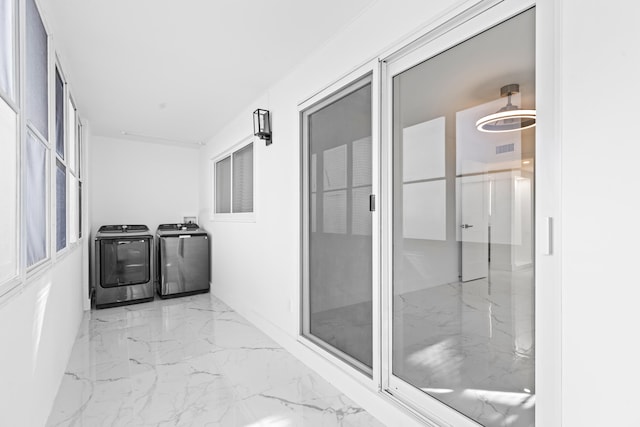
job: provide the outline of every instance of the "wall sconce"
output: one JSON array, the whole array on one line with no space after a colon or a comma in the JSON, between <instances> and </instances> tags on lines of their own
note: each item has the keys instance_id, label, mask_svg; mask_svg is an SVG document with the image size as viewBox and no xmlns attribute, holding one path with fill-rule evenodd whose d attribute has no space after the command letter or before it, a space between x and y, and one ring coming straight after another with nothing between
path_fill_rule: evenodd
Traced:
<instances>
[{"instance_id":1,"label":"wall sconce","mask_svg":"<svg viewBox=\"0 0 640 427\"><path fill-rule=\"evenodd\" d=\"M515 131L520 131L535 126L536 122L536 110L525 110L511 103L511 96L515 94L519 93L519 84L509 84L501 88L501 97L508 97L507 105L495 113L481 118L476 122L476 126L479 131L486 132L495 133Z\"/></svg>"},{"instance_id":2,"label":"wall sconce","mask_svg":"<svg viewBox=\"0 0 640 427\"><path fill-rule=\"evenodd\" d=\"M270 118L270 113L268 110L258 109L253 112L253 119L254 135L265 141L267 146L272 143L272 138Z\"/></svg>"}]
</instances>

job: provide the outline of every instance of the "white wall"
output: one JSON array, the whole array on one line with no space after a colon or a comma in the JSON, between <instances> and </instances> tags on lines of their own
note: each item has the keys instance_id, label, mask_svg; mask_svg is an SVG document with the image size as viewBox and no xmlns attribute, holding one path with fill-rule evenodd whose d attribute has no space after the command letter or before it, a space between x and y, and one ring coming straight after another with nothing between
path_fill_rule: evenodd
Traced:
<instances>
[{"instance_id":1,"label":"white wall","mask_svg":"<svg viewBox=\"0 0 640 427\"><path fill-rule=\"evenodd\" d=\"M86 283L82 276L83 250L81 246L75 246L41 275L28 280L26 285L19 294L11 296L9 300L0 305L0 426L44 426L55 398L74 343L83 312L84 300L82 290Z\"/></svg>"},{"instance_id":2,"label":"white wall","mask_svg":"<svg viewBox=\"0 0 640 427\"><path fill-rule=\"evenodd\" d=\"M637 223L640 213L638 162L640 155L638 132L638 96L640 92L640 33L637 22L640 6L634 2L615 0L606 3L563 0L561 12L562 17L560 79L562 186L562 260L563 418L565 427L592 426L637 426L639 417L637 399L640 380L639 345L640 327L638 304L640 300L640 280L635 270L639 260L640 227Z\"/></svg>"},{"instance_id":3,"label":"white wall","mask_svg":"<svg viewBox=\"0 0 640 427\"><path fill-rule=\"evenodd\" d=\"M160 223L182 222L184 216L196 216L198 209L198 168L199 150L188 147L100 137L93 137L89 160L92 176L92 189L90 197L91 211L91 227L93 234L101 224L145 224L154 232Z\"/></svg>"}]
</instances>

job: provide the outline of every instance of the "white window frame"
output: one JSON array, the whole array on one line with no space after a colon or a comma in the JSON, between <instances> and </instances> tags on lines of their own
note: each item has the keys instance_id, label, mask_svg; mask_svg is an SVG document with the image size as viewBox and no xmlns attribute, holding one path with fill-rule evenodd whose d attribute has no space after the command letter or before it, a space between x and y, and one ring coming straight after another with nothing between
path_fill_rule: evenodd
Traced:
<instances>
[{"instance_id":1,"label":"white window frame","mask_svg":"<svg viewBox=\"0 0 640 427\"><path fill-rule=\"evenodd\" d=\"M251 134L224 151L210 158L210 182L212 183L211 196L211 209L210 220L218 222L256 222L256 216L257 208L256 204L257 198L257 164L259 140ZM231 188L231 211L233 208L233 154L238 151L253 143L253 212L240 212L220 213L216 212L216 164L220 161L228 157L231 159L230 180L229 184Z\"/></svg>"},{"instance_id":2,"label":"white window frame","mask_svg":"<svg viewBox=\"0 0 640 427\"><path fill-rule=\"evenodd\" d=\"M54 67L53 78L53 111L51 115L53 116L53 143L52 160L53 170L52 178L53 184L52 193L53 205L52 212L55 219L52 219L52 246L57 258L59 258L69 250L71 245L69 237L69 177L68 152L69 150L67 142L67 110L66 106L67 94L67 82L60 63L56 60ZM59 250L57 248L57 162L59 162L65 167L65 194L66 198L65 203L66 222L65 227L65 246ZM56 69L62 81L63 115L62 119L64 132L63 140L63 158L57 153L57 139L56 116L57 112L56 97Z\"/></svg>"}]
</instances>

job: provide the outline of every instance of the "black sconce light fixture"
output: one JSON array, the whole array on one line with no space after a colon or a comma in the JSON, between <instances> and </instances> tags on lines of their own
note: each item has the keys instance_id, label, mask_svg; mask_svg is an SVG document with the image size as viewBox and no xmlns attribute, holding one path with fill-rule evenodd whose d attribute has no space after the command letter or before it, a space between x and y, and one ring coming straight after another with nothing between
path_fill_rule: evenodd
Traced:
<instances>
[{"instance_id":1,"label":"black sconce light fixture","mask_svg":"<svg viewBox=\"0 0 640 427\"><path fill-rule=\"evenodd\" d=\"M256 109L253 114L253 119L254 135L265 141L267 146L272 143L272 136L270 118L270 111L262 109Z\"/></svg>"}]
</instances>

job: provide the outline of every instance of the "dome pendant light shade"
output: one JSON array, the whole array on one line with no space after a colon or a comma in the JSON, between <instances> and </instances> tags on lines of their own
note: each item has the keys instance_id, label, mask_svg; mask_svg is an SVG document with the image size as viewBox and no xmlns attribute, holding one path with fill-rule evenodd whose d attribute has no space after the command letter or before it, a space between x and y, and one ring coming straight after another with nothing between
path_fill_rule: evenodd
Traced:
<instances>
[{"instance_id":1,"label":"dome pendant light shade","mask_svg":"<svg viewBox=\"0 0 640 427\"><path fill-rule=\"evenodd\" d=\"M536 110L527 110L521 109L517 106L512 105L511 100L511 96L519 92L519 84L509 84L501 88L501 97L508 97L507 105L495 113L483 117L476 122L476 126L479 131L494 133L516 131L526 129L535 126L536 122Z\"/></svg>"}]
</instances>

